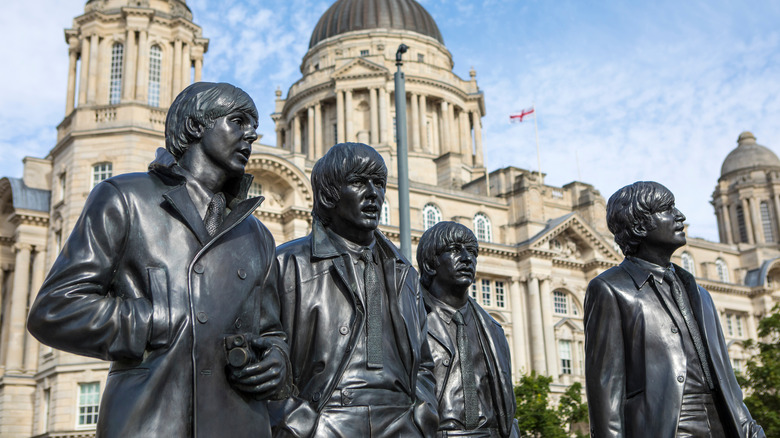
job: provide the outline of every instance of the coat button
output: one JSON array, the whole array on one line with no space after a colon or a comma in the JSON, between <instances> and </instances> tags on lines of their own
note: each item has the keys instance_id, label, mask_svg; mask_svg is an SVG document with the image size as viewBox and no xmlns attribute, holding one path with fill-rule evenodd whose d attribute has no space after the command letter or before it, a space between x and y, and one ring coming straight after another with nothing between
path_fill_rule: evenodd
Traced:
<instances>
[{"instance_id":1,"label":"coat button","mask_svg":"<svg viewBox=\"0 0 780 438\"><path fill-rule=\"evenodd\" d=\"M677 334L678 332L678 331L677 327L673 327L672 326L671 331L673 334Z\"/></svg>"},{"instance_id":2,"label":"coat button","mask_svg":"<svg viewBox=\"0 0 780 438\"><path fill-rule=\"evenodd\" d=\"M450 365L450 361L449 359L445 359L444 361L443 359L443 365L448 367Z\"/></svg>"},{"instance_id":3,"label":"coat button","mask_svg":"<svg viewBox=\"0 0 780 438\"><path fill-rule=\"evenodd\" d=\"M349 328L346 326L341 326L339 329L340 334L345 335L347 335L349 332Z\"/></svg>"},{"instance_id":4,"label":"coat button","mask_svg":"<svg viewBox=\"0 0 780 438\"><path fill-rule=\"evenodd\" d=\"M205 324L208 320L208 317L206 313L204 312L198 312L197 315L197 320L201 323Z\"/></svg>"},{"instance_id":5,"label":"coat button","mask_svg":"<svg viewBox=\"0 0 780 438\"><path fill-rule=\"evenodd\" d=\"M684 377L681 375L677 377L677 381L681 383L684 382Z\"/></svg>"},{"instance_id":6,"label":"coat button","mask_svg":"<svg viewBox=\"0 0 780 438\"><path fill-rule=\"evenodd\" d=\"M243 280L244 279L245 279L247 275L246 271L242 268L239 268L237 272L238 277Z\"/></svg>"},{"instance_id":7,"label":"coat button","mask_svg":"<svg viewBox=\"0 0 780 438\"><path fill-rule=\"evenodd\" d=\"M234 324L236 329L240 329L242 326L242 322L240 318L237 318L237 319Z\"/></svg>"},{"instance_id":8,"label":"coat button","mask_svg":"<svg viewBox=\"0 0 780 438\"><path fill-rule=\"evenodd\" d=\"M348 390L343 390L342 393L342 404L346 406L351 404L353 400L353 395L352 391Z\"/></svg>"},{"instance_id":9,"label":"coat button","mask_svg":"<svg viewBox=\"0 0 780 438\"><path fill-rule=\"evenodd\" d=\"M198 263L196 263L194 267L194 271L198 274L202 274L204 271L204 267L202 264Z\"/></svg>"},{"instance_id":10,"label":"coat button","mask_svg":"<svg viewBox=\"0 0 780 438\"><path fill-rule=\"evenodd\" d=\"M321 393L318 391L312 395L312 400L313 402L317 402L319 401L321 397Z\"/></svg>"}]
</instances>

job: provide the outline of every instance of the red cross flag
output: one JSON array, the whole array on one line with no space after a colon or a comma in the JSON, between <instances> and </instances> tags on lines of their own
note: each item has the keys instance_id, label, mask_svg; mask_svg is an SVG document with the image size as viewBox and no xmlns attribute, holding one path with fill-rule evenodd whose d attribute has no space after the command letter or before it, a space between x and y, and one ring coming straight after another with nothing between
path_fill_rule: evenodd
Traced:
<instances>
[{"instance_id":1,"label":"red cross flag","mask_svg":"<svg viewBox=\"0 0 780 438\"><path fill-rule=\"evenodd\" d=\"M519 123L523 122L525 117L535 112L535 110L532 106L531 108L524 109L519 112L511 114L510 115L510 122L513 123Z\"/></svg>"}]
</instances>

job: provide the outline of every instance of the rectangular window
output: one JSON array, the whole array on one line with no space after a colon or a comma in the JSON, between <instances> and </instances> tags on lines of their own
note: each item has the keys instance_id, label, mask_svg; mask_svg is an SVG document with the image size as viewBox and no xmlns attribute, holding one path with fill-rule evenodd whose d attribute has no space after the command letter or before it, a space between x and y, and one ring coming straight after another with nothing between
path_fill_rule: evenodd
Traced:
<instances>
[{"instance_id":1,"label":"rectangular window","mask_svg":"<svg viewBox=\"0 0 780 438\"><path fill-rule=\"evenodd\" d=\"M252 182L249 189L247 193L248 197L257 197L262 196L263 191L262 190L262 185L258 182Z\"/></svg>"},{"instance_id":2,"label":"rectangular window","mask_svg":"<svg viewBox=\"0 0 780 438\"><path fill-rule=\"evenodd\" d=\"M742 206L738 205L736 208L736 212L738 225L738 229L741 242L746 243L748 242L747 228L746 227L744 213Z\"/></svg>"},{"instance_id":3,"label":"rectangular window","mask_svg":"<svg viewBox=\"0 0 780 438\"><path fill-rule=\"evenodd\" d=\"M741 373L743 370L743 361L740 359L732 359L732 366L733 370L737 373Z\"/></svg>"},{"instance_id":4,"label":"rectangular window","mask_svg":"<svg viewBox=\"0 0 780 438\"><path fill-rule=\"evenodd\" d=\"M481 279L482 304L485 306L491 306L491 292L490 281L486 279Z\"/></svg>"},{"instance_id":5,"label":"rectangular window","mask_svg":"<svg viewBox=\"0 0 780 438\"><path fill-rule=\"evenodd\" d=\"M418 62L423 63L425 59L425 55L423 54L418 54L417 56Z\"/></svg>"},{"instance_id":6,"label":"rectangular window","mask_svg":"<svg viewBox=\"0 0 780 438\"><path fill-rule=\"evenodd\" d=\"M100 393L99 395L100 385L97 381L92 383L85 383L79 384L78 409L77 427L81 428L93 426L97 424Z\"/></svg>"},{"instance_id":7,"label":"rectangular window","mask_svg":"<svg viewBox=\"0 0 780 438\"><path fill-rule=\"evenodd\" d=\"M559 343L559 352L561 363L561 374L572 374L572 362L571 345L571 341L565 340L560 340Z\"/></svg>"},{"instance_id":8,"label":"rectangular window","mask_svg":"<svg viewBox=\"0 0 780 438\"><path fill-rule=\"evenodd\" d=\"M114 105L120 103L121 96L122 82L123 56L123 45L120 43L115 43L112 47L111 68L110 73L109 104Z\"/></svg>"},{"instance_id":9,"label":"rectangular window","mask_svg":"<svg viewBox=\"0 0 780 438\"><path fill-rule=\"evenodd\" d=\"M369 50L361 50L360 53L361 58L363 56L368 56L369 54Z\"/></svg>"},{"instance_id":10,"label":"rectangular window","mask_svg":"<svg viewBox=\"0 0 780 438\"><path fill-rule=\"evenodd\" d=\"M471 284L470 293L471 297L475 300L479 299L478 298L477 285L477 281L475 280L476 281Z\"/></svg>"},{"instance_id":11,"label":"rectangular window","mask_svg":"<svg viewBox=\"0 0 780 438\"><path fill-rule=\"evenodd\" d=\"M743 338L743 319L741 315L735 315L735 321L736 331L737 337Z\"/></svg>"},{"instance_id":12,"label":"rectangular window","mask_svg":"<svg viewBox=\"0 0 780 438\"><path fill-rule=\"evenodd\" d=\"M568 302L566 294L558 291L553 292L554 306L554 313L558 314L562 314L564 315L568 313Z\"/></svg>"},{"instance_id":13,"label":"rectangular window","mask_svg":"<svg viewBox=\"0 0 780 438\"><path fill-rule=\"evenodd\" d=\"M728 335L733 337L734 335L733 320L733 315L731 314L727 314L726 316L727 330Z\"/></svg>"},{"instance_id":14,"label":"rectangular window","mask_svg":"<svg viewBox=\"0 0 780 438\"><path fill-rule=\"evenodd\" d=\"M51 388L46 388L43 392L43 408L41 414L41 418L42 432L48 432L50 427L50 423L49 419L50 415L51 395Z\"/></svg>"},{"instance_id":15,"label":"rectangular window","mask_svg":"<svg viewBox=\"0 0 780 438\"><path fill-rule=\"evenodd\" d=\"M66 173L64 172L60 175L59 180L59 194L58 199L59 201L63 201L65 197L66 187Z\"/></svg>"},{"instance_id":16,"label":"rectangular window","mask_svg":"<svg viewBox=\"0 0 780 438\"><path fill-rule=\"evenodd\" d=\"M501 308L505 308L505 296L504 281L495 281L495 296L496 306Z\"/></svg>"},{"instance_id":17,"label":"rectangular window","mask_svg":"<svg viewBox=\"0 0 780 438\"><path fill-rule=\"evenodd\" d=\"M773 226L769 206L767 202L760 202L760 210L762 225L766 243L771 243L775 241L773 234Z\"/></svg>"},{"instance_id":18,"label":"rectangular window","mask_svg":"<svg viewBox=\"0 0 780 438\"><path fill-rule=\"evenodd\" d=\"M338 144L338 125L334 123L333 126L333 145Z\"/></svg>"},{"instance_id":19,"label":"rectangular window","mask_svg":"<svg viewBox=\"0 0 780 438\"><path fill-rule=\"evenodd\" d=\"M106 179L112 177L113 170L112 169L112 163L101 163L93 166L93 174L92 187L94 188L97 184Z\"/></svg>"},{"instance_id":20,"label":"rectangular window","mask_svg":"<svg viewBox=\"0 0 780 438\"><path fill-rule=\"evenodd\" d=\"M150 50L149 61L149 79L148 102L150 106L158 107L159 103L161 79L162 63L162 49L157 45L153 45Z\"/></svg>"}]
</instances>

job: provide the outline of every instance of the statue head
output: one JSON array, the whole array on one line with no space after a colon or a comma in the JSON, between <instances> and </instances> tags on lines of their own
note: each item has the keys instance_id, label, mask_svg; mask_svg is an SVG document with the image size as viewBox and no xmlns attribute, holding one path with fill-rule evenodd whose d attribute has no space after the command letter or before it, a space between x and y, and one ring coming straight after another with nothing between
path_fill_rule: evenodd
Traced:
<instances>
[{"instance_id":1,"label":"statue head","mask_svg":"<svg viewBox=\"0 0 780 438\"><path fill-rule=\"evenodd\" d=\"M166 149L178 160L183 156L192 144L200 141L199 129L213 129L216 120L229 114L239 112L250 116L256 130L258 114L255 104L249 95L241 89L230 84L224 83L196 82L184 89L175 99L171 105L167 115L165 129Z\"/></svg>"},{"instance_id":2,"label":"statue head","mask_svg":"<svg viewBox=\"0 0 780 438\"><path fill-rule=\"evenodd\" d=\"M348 234L353 231L365 236L377 228L381 214L388 171L381 156L373 147L360 143L340 143L330 148L326 154L316 162L312 170L311 180L314 193L313 215L321 223L347 238L341 231Z\"/></svg>"},{"instance_id":3,"label":"statue head","mask_svg":"<svg viewBox=\"0 0 780 438\"><path fill-rule=\"evenodd\" d=\"M636 255L642 246L662 246L666 249L671 249L670 255L677 248L685 244L684 228L683 223L685 216L676 208L674 195L664 186L656 182L648 181L639 181L620 189L609 198L607 205L607 223L609 230L615 235L615 241L625 255Z\"/></svg>"},{"instance_id":4,"label":"statue head","mask_svg":"<svg viewBox=\"0 0 780 438\"><path fill-rule=\"evenodd\" d=\"M424 232L417 247L417 261L421 274L421 284L428 289L438 276L442 276L439 280L452 282L452 287L468 287L473 283L476 272L476 265L478 250L478 241L473 232L465 226L452 221L441 221Z\"/></svg>"}]
</instances>

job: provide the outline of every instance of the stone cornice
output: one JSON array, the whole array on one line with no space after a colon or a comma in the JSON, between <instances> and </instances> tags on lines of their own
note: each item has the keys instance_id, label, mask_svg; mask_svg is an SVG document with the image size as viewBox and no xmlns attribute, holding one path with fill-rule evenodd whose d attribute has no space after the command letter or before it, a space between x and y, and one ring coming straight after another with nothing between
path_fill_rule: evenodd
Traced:
<instances>
[{"instance_id":1,"label":"stone cornice","mask_svg":"<svg viewBox=\"0 0 780 438\"><path fill-rule=\"evenodd\" d=\"M16 226L25 225L29 225L47 227L49 223L49 213L36 212L25 210L19 210L17 209L10 219L10 222Z\"/></svg>"}]
</instances>

